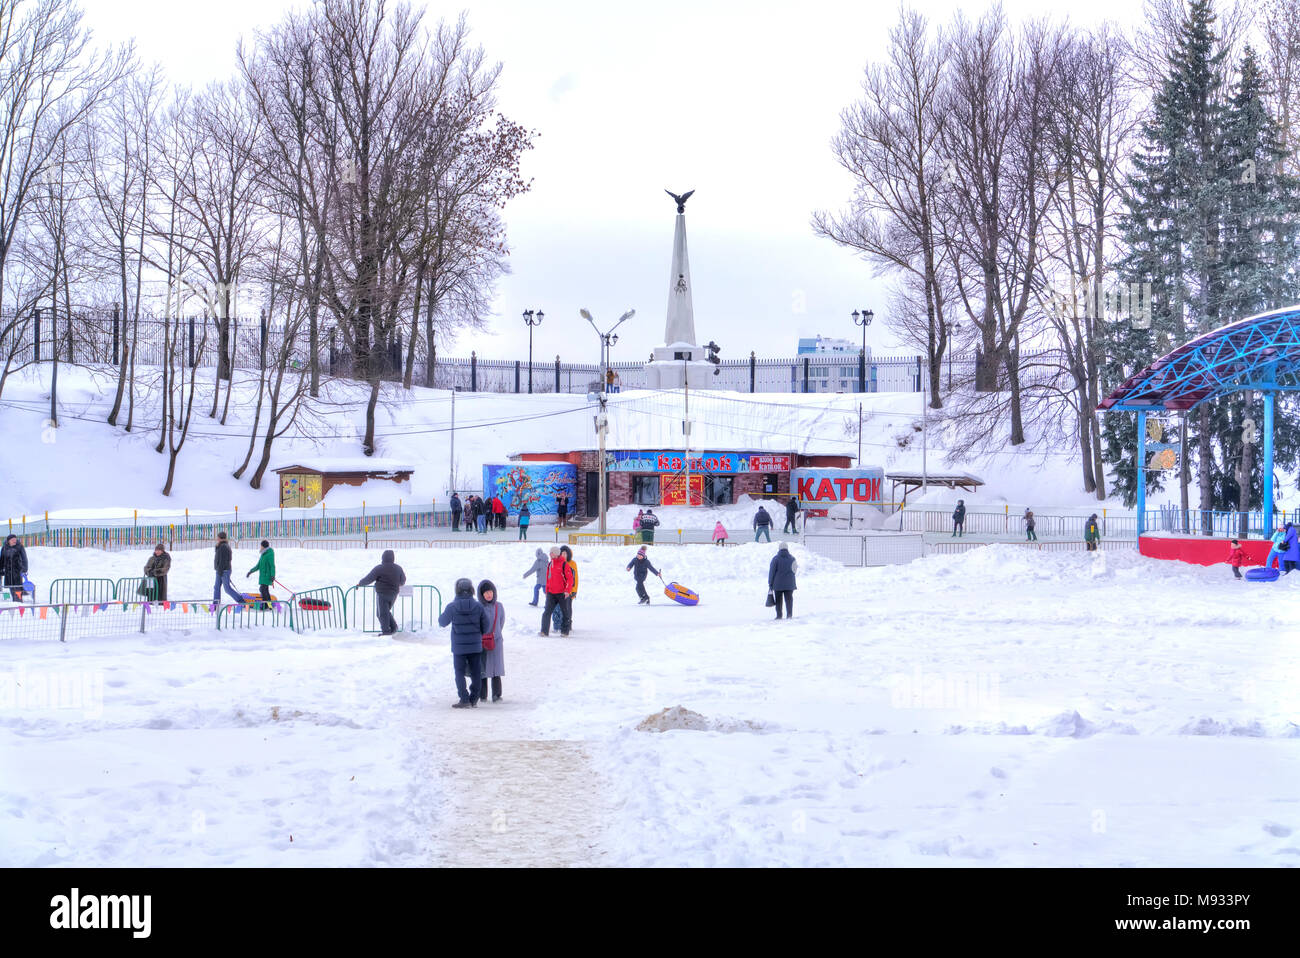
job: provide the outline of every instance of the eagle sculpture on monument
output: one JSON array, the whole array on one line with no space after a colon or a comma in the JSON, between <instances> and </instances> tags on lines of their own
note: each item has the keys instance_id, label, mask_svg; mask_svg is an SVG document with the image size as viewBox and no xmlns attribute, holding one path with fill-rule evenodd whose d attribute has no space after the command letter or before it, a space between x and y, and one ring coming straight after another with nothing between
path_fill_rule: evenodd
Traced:
<instances>
[{"instance_id":1,"label":"eagle sculpture on monument","mask_svg":"<svg viewBox=\"0 0 1300 958\"><path fill-rule=\"evenodd\" d=\"M687 200L692 196L695 191L691 190L681 195L675 194L668 190L664 191L677 202L677 213L684 214L684 207Z\"/></svg>"}]
</instances>

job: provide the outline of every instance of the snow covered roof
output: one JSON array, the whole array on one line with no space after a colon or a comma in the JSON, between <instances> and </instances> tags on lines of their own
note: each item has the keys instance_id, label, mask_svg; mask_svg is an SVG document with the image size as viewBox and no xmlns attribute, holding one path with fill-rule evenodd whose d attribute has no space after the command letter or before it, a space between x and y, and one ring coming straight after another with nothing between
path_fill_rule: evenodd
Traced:
<instances>
[{"instance_id":1,"label":"snow covered roof","mask_svg":"<svg viewBox=\"0 0 1300 958\"><path fill-rule=\"evenodd\" d=\"M383 473L414 472L413 466L400 460L358 456L356 457L329 457L297 459L273 470L278 473L298 468L325 473L361 472L368 473Z\"/></svg>"}]
</instances>

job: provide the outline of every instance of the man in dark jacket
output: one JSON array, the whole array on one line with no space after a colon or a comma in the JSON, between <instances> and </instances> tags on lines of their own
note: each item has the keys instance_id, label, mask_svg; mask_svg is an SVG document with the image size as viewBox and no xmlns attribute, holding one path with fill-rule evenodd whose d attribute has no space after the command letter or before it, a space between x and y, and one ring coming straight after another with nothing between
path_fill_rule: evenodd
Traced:
<instances>
[{"instance_id":1,"label":"man in dark jacket","mask_svg":"<svg viewBox=\"0 0 1300 958\"><path fill-rule=\"evenodd\" d=\"M9 534L0 550L0 573L2 573L4 586L10 590L15 601L21 602L24 594L24 581L28 571L28 561L25 549L16 535Z\"/></svg>"},{"instance_id":2,"label":"man in dark jacket","mask_svg":"<svg viewBox=\"0 0 1300 958\"><path fill-rule=\"evenodd\" d=\"M755 531L755 542L759 541L760 536L764 536L770 543L770 529L772 522L771 516L762 505L760 506L753 519L752 524Z\"/></svg>"},{"instance_id":3,"label":"man in dark jacket","mask_svg":"<svg viewBox=\"0 0 1300 958\"><path fill-rule=\"evenodd\" d=\"M397 600L401 587L407 582L404 570L396 564L394 550L385 550L381 556L381 563L373 568L356 586L361 587L374 583L376 598L376 615L380 625L382 635L391 635L397 632L399 627L392 613L393 606Z\"/></svg>"},{"instance_id":4,"label":"man in dark jacket","mask_svg":"<svg viewBox=\"0 0 1300 958\"><path fill-rule=\"evenodd\" d=\"M964 505L964 500L959 499L952 517L954 522L954 529L952 537L964 536L964 523L966 512L966 508Z\"/></svg>"},{"instance_id":5,"label":"man in dark jacket","mask_svg":"<svg viewBox=\"0 0 1300 958\"><path fill-rule=\"evenodd\" d=\"M786 503L786 521L783 529L783 533L798 533L797 525L798 505L797 500L792 494Z\"/></svg>"},{"instance_id":6,"label":"man in dark jacket","mask_svg":"<svg viewBox=\"0 0 1300 958\"><path fill-rule=\"evenodd\" d=\"M662 575L648 560L646 547L642 546L638 551L634 559L629 562L627 569L633 572L636 591L639 597L639 604L650 604L650 598L644 586L648 573L652 573L662 579Z\"/></svg>"},{"instance_id":7,"label":"man in dark jacket","mask_svg":"<svg viewBox=\"0 0 1300 958\"><path fill-rule=\"evenodd\" d=\"M217 532L217 540L215 548L214 567L217 576L214 583L213 604L214 610L220 601L222 588L233 598L236 603L241 604L245 602L244 596L234 589L230 579L232 566L232 551L228 541L226 532Z\"/></svg>"},{"instance_id":8,"label":"man in dark jacket","mask_svg":"<svg viewBox=\"0 0 1300 958\"><path fill-rule=\"evenodd\" d=\"M557 525L562 528L566 525L568 509L568 497L566 493L561 492L556 495Z\"/></svg>"},{"instance_id":9,"label":"man in dark jacket","mask_svg":"<svg viewBox=\"0 0 1300 958\"><path fill-rule=\"evenodd\" d=\"M143 571L145 578L154 578L155 584L152 589L148 589L148 582L144 584L150 601L166 601L167 595L167 577L171 563L171 556L165 551L163 543L158 543L149 559L145 563Z\"/></svg>"},{"instance_id":10,"label":"man in dark jacket","mask_svg":"<svg viewBox=\"0 0 1300 958\"><path fill-rule=\"evenodd\" d=\"M450 501L450 508L452 520L452 532L458 531L463 508L462 502L456 492L453 490Z\"/></svg>"},{"instance_id":11,"label":"man in dark jacket","mask_svg":"<svg viewBox=\"0 0 1300 958\"><path fill-rule=\"evenodd\" d=\"M775 619L782 619L782 603L784 602L786 617L792 618L793 591L797 588L795 574L797 566L796 560L788 550L787 542L780 542L777 555L771 560L769 571L769 591L775 596Z\"/></svg>"},{"instance_id":12,"label":"man in dark jacket","mask_svg":"<svg viewBox=\"0 0 1300 958\"><path fill-rule=\"evenodd\" d=\"M492 631L492 623L486 611L474 597L474 586L467 577L456 580L454 588L455 596L439 616L440 627L452 626L451 642L454 661L458 701L452 708L475 708L481 695L482 636ZM468 671L470 683L467 691L465 679Z\"/></svg>"},{"instance_id":13,"label":"man in dark jacket","mask_svg":"<svg viewBox=\"0 0 1300 958\"><path fill-rule=\"evenodd\" d=\"M1100 538L1100 531L1097 519L1097 514L1091 514L1085 525L1084 536L1087 551L1096 551L1098 542Z\"/></svg>"},{"instance_id":14,"label":"man in dark jacket","mask_svg":"<svg viewBox=\"0 0 1300 958\"><path fill-rule=\"evenodd\" d=\"M640 523L642 541L646 543L654 543L655 528L660 524L660 520L654 514L652 509L647 509L641 518Z\"/></svg>"},{"instance_id":15,"label":"man in dark jacket","mask_svg":"<svg viewBox=\"0 0 1300 958\"><path fill-rule=\"evenodd\" d=\"M550 561L547 568L545 589L546 597L542 615L540 636L549 636L549 629L552 615L558 607L561 613L561 636L568 636L571 626L571 609L569 598L574 588L573 572L559 547L552 547L550 551Z\"/></svg>"}]
</instances>

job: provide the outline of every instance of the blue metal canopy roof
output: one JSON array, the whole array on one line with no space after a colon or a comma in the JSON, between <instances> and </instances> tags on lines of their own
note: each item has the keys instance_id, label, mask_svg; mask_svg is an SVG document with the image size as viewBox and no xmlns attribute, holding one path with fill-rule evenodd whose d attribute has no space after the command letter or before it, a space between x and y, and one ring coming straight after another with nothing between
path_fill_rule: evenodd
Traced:
<instances>
[{"instance_id":1,"label":"blue metal canopy roof","mask_svg":"<svg viewBox=\"0 0 1300 958\"><path fill-rule=\"evenodd\" d=\"M1110 393L1097 407L1104 411L1189 410L1208 400L1245 389L1294 390L1300 386L1278 384L1278 376L1300 371L1300 304L1247 318L1201 335L1153 362Z\"/></svg>"}]
</instances>

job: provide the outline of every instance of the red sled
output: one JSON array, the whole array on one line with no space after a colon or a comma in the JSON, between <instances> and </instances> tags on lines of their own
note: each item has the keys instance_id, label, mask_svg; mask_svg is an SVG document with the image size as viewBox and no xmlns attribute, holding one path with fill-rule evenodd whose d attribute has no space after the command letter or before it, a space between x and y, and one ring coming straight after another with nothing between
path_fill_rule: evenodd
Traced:
<instances>
[{"instance_id":1,"label":"red sled","mask_svg":"<svg viewBox=\"0 0 1300 958\"><path fill-rule=\"evenodd\" d=\"M325 600L317 598L298 598L298 604L299 608L307 611L328 611L332 608L331 603Z\"/></svg>"}]
</instances>

